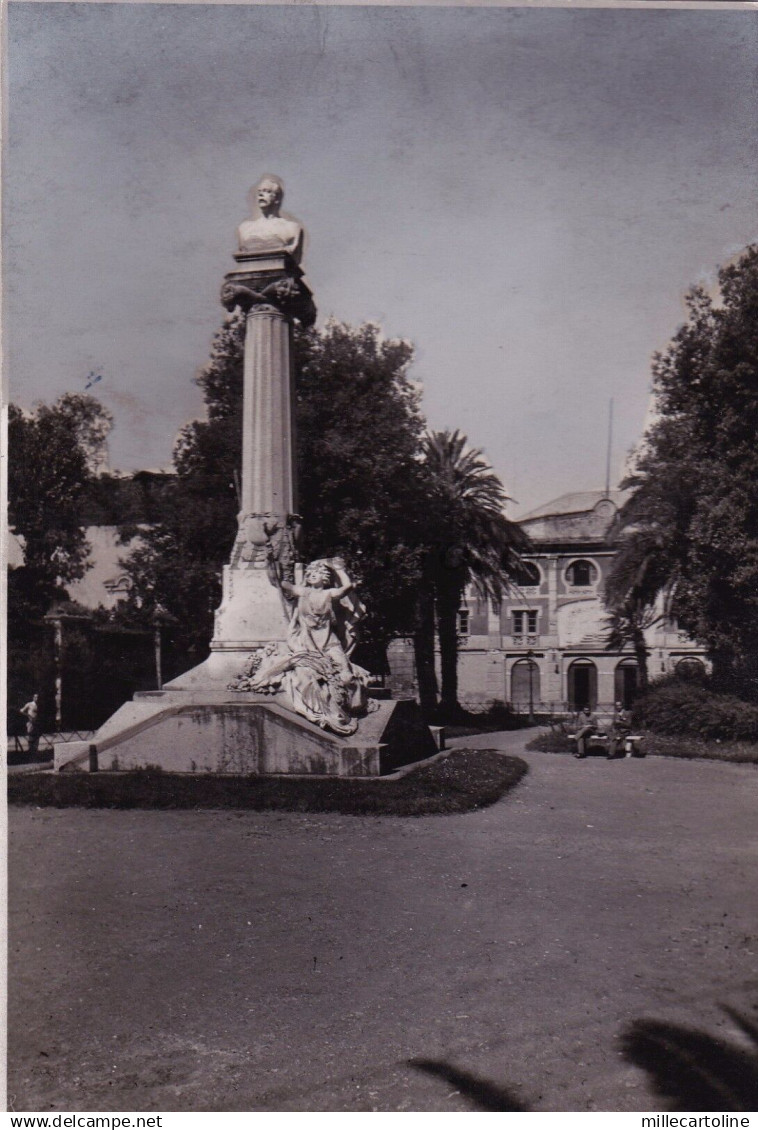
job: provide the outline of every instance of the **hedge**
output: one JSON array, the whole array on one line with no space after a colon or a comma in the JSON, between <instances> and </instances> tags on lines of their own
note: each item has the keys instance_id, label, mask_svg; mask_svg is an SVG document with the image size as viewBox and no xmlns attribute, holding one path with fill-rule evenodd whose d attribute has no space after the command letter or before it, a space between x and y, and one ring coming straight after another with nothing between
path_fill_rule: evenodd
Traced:
<instances>
[{"instance_id":1,"label":"hedge","mask_svg":"<svg viewBox=\"0 0 758 1130\"><path fill-rule=\"evenodd\" d=\"M705 682L672 679L653 684L647 694L635 702L633 712L634 729L642 729L665 735L693 737L703 741L758 741L758 706L731 695L718 694L712 691Z\"/></svg>"}]
</instances>

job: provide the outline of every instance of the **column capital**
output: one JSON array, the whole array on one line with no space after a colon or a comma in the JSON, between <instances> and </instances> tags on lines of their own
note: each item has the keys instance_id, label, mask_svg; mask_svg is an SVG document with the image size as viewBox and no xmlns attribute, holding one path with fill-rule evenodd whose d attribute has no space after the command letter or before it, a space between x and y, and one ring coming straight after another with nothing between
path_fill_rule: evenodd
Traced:
<instances>
[{"instance_id":1,"label":"column capital","mask_svg":"<svg viewBox=\"0 0 758 1130\"><path fill-rule=\"evenodd\" d=\"M307 328L315 322L316 310L311 291L303 280L303 272L290 254L283 251L279 252L234 255L238 267L226 275L221 291L221 301L225 308L231 311L239 307L247 314L265 307L264 312L276 311L299 321Z\"/></svg>"}]
</instances>

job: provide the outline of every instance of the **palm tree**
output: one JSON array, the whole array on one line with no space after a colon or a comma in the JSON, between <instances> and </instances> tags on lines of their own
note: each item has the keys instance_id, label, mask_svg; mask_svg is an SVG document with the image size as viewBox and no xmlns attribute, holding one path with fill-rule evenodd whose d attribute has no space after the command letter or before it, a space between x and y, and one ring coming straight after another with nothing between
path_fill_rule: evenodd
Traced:
<instances>
[{"instance_id":1,"label":"palm tree","mask_svg":"<svg viewBox=\"0 0 758 1130\"><path fill-rule=\"evenodd\" d=\"M472 582L479 597L499 603L513 575L522 564L521 553L529 548L529 540L521 528L507 519L504 510L508 497L501 482L479 449L469 448L467 437L457 430L428 433L424 442L424 455L434 497L430 515L433 531L428 549L423 588L426 601L433 595L436 610L441 666L440 709L448 717L459 712L457 690L458 614L466 586ZM426 652L428 656L428 619L427 615Z\"/></svg>"},{"instance_id":2,"label":"palm tree","mask_svg":"<svg viewBox=\"0 0 758 1130\"><path fill-rule=\"evenodd\" d=\"M638 668L638 687L644 693L647 689L649 681L647 664L648 652L644 632L668 617L674 574L669 536L653 523L631 528L623 540L606 579L604 599L607 610L608 650L621 651L629 642L633 646ZM611 528L612 537L622 523L630 521L630 516L622 510L619 523Z\"/></svg>"},{"instance_id":3,"label":"palm tree","mask_svg":"<svg viewBox=\"0 0 758 1130\"><path fill-rule=\"evenodd\" d=\"M660 617L652 607L629 598L622 604L613 607L606 618L607 636L606 651L621 652L628 643L632 643L637 663L637 685L640 692L645 693L649 684L649 676L647 662L649 654L644 631L659 622Z\"/></svg>"}]
</instances>

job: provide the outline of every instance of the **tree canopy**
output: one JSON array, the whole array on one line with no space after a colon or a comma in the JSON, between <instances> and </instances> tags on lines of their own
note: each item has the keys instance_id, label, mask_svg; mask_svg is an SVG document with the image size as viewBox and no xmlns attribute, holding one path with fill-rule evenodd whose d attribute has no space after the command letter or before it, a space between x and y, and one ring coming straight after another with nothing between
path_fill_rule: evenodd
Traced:
<instances>
[{"instance_id":1,"label":"tree canopy","mask_svg":"<svg viewBox=\"0 0 758 1130\"><path fill-rule=\"evenodd\" d=\"M710 650L716 678L754 694L758 693L758 451L755 440L758 429L758 246L751 246L737 261L720 270L718 295L712 296L699 286L687 296L688 319L652 366L658 418L646 435L633 472L624 485L633 489L619 516L623 539L609 583L610 598L619 602L630 594L650 605L658 592L666 591L669 612L679 625Z\"/></svg>"},{"instance_id":2,"label":"tree canopy","mask_svg":"<svg viewBox=\"0 0 758 1130\"><path fill-rule=\"evenodd\" d=\"M81 524L81 505L91 476L90 463L97 459L111 426L111 416L92 396L67 394L50 406L41 403L33 412L26 413L13 404L9 408L8 447L10 456L8 482L10 527L24 540L24 566L13 570L9 583L9 617L12 623L43 615L52 599L61 594L61 587L82 577L86 571L89 549Z\"/></svg>"},{"instance_id":3,"label":"tree canopy","mask_svg":"<svg viewBox=\"0 0 758 1130\"><path fill-rule=\"evenodd\" d=\"M370 601L365 636L381 645L394 631L410 630L413 612L413 588L420 574L417 526L421 522L423 466L418 454L423 423L419 408L419 394L406 375L413 353L408 342L383 340L376 325L352 328L332 321L321 330L297 330L295 340L300 510L304 518L304 553L309 558L340 553ZM160 522L140 534L142 544L131 554L129 568L134 584L131 603L146 610L159 602L177 618L181 646L194 653L204 650L211 636L213 611L220 601L220 574L235 538L241 451L244 318L237 313L217 332L208 364L197 377L206 401L207 417L182 429L173 452L177 478L163 495L164 509Z\"/></svg>"},{"instance_id":4,"label":"tree canopy","mask_svg":"<svg viewBox=\"0 0 758 1130\"><path fill-rule=\"evenodd\" d=\"M306 554L310 558L341 553L354 577L369 597L364 637L382 645L394 634L411 632L413 622L415 589L421 574L422 548L427 521L428 477L419 455L424 423L420 410L420 391L407 377L414 350L408 341L382 339L378 327L369 323L355 328L332 321L320 331L312 329L299 334L297 341L297 419L300 510L303 517Z\"/></svg>"}]
</instances>

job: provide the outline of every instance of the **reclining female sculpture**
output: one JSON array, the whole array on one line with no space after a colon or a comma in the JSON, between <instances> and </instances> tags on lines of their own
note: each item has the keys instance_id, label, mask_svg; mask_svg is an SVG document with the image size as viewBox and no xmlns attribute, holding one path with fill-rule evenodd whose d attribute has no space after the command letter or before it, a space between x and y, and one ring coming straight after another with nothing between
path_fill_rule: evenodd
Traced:
<instances>
[{"instance_id":1,"label":"reclining female sculpture","mask_svg":"<svg viewBox=\"0 0 758 1130\"><path fill-rule=\"evenodd\" d=\"M306 567L302 586L281 579L281 587L286 597L295 602L285 644L272 644L251 656L243 674L230 685L231 689L270 693L285 692L296 711L323 728L345 735L356 732L358 716L366 713L368 704L366 689L371 676L364 668L352 663L350 657L357 642L357 624L365 613L340 558L315 560Z\"/></svg>"}]
</instances>

